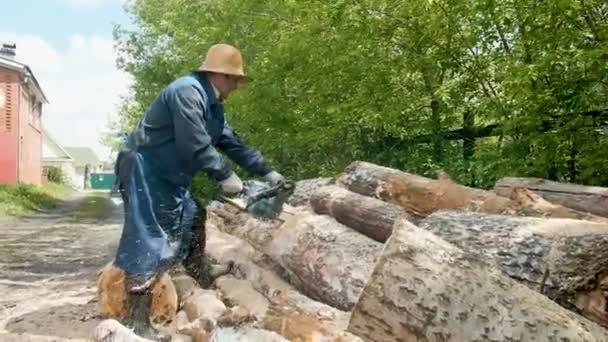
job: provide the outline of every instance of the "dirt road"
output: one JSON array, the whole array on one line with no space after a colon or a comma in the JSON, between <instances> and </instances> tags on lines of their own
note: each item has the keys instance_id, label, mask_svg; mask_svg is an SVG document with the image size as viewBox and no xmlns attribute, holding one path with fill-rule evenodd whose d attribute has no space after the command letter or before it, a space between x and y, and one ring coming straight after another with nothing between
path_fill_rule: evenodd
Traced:
<instances>
[{"instance_id":1,"label":"dirt road","mask_svg":"<svg viewBox=\"0 0 608 342\"><path fill-rule=\"evenodd\" d=\"M56 209L11 223L7 222L0 223L0 305L0 341L64 341L87 340L99 320L95 316L95 272L102 265L111 260L120 235L122 208L107 201L107 207L100 214L97 223L66 223L62 220L76 209L88 196L83 193L79 193L63 203Z\"/></svg>"}]
</instances>

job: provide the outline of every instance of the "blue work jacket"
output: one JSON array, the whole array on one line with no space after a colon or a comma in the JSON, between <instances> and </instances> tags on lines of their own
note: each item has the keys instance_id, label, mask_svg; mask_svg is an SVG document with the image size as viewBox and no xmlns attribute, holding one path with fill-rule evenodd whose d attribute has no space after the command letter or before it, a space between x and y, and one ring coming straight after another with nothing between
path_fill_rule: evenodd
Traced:
<instances>
[{"instance_id":1,"label":"blue work jacket","mask_svg":"<svg viewBox=\"0 0 608 342\"><path fill-rule=\"evenodd\" d=\"M222 104L216 97L212 87L204 74L195 72L176 80L162 90L128 139L126 144L117 157L116 168L118 183L124 202L125 221L114 264L144 282L154 274L165 271L185 258L192 236L192 227L196 224L198 211L188 189L196 172L201 170L213 179L220 181L230 176L232 172L220 151L245 169L255 174L264 175L272 170L265 161L260 152L244 144L226 121Z\"/></svg>"}]
</instances>

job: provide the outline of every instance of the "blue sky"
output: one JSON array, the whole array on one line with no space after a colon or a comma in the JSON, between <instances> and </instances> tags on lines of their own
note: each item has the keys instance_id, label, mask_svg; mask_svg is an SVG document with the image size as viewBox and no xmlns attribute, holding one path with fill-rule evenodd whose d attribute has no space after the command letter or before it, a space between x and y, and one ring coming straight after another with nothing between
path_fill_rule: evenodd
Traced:
<instances>
[{"instance_id":1,"label":"blue sky","mask_svg":"<svg viewBox=\"0 0 608 342\"><path fill-rule=\"evenodd\" d=\"M107 158L109 151L99 143L100 134L105 130L109 121L116 119L116 109L121 94L125 94L129 83L129 77L115 68L112 35L113 23L129 24L129 20L122 7L125 0L22 0L18 1L7 1L3 6L3 17L0 23L0 41L17 43L17 60L29 65L42 86L50 102L44 109L43 122L47 130L62 144L68 146L87 146L93 148L101 158Z\"/></svg>"}]
</instances>

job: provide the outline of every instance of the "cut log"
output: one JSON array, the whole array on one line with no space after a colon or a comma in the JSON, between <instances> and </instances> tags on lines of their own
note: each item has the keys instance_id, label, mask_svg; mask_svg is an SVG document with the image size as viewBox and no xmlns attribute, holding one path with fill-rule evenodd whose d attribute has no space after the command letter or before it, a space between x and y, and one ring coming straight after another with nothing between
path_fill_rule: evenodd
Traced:
<instances>
[{"instance_id":1,"label":"cut log","mask_svg":"<svg viewBox=\"0 0 608 342\"><path fill-rule=\"evenodd\" d=\"M608 328L608 292L605 297L601 283L608 274L608 224L568 219L547 219L531 217L519 217L468 212L438 211L419 222L419 226L458 246L467 252L495 260L500 268L511 277L536 291L542 292L566 308L580 313ZM386 216L380 209L373 211L365 208L381 208L389 205L380 200L356 194L344 189L332 186L319 189L311 198L311 203L316 212L322 214L329 213L337 220L381 242L385 242L398 216L389 209ZM370 223L365 225L365 218ZM341 210L330 210L337 207Z\"/></svg>"},{"instance_id":2,"label":"cut log","mask_svg":"<svg viewBox=\"0 0 608 342\"><path fill-rule=\"evenodd\" d=\"M210 337L209 342L255 341L280 342L288 342L290 341L274 332L266 330L249 327L241 328L227 327L229 328L221 328L214 330Z\"/></svg>"},{"instance_id":3,"label":"cut log","mask_svg":"<svg viewBox=\"0 0 608 342\"><path fill-rule=\"evenodd\" d=\"M608 328L608 292L605 297L600 284L603 278L608 279L608 224L568 219L548 219L529 217L518 217L468 212L458 212L438 211L419 222L419 227L430 231L442 238L457 245L468 253L479 254L496 261L498 266L508 275L534 290L542 292L566 308L580 313ZM357 203L363 203L362 208L382 208L383 201L355 194L347 190L337 190L333 187L323 187L311 199L311 203L316 212L323 214L328 212L338 220L367 235L372 235L384 243L390 234L387 230L395 223L397 215L382 215L382 211L366 215L362 215ZM326 208L338 207L335 202L351 210L330 210ZM371 222L365 227L364 216Z\"/></svg>"},{"instance_id":4,"label":"cut log","mask_svg":"<svg viewBox=\"0 0 608 342\"><path fill-rule=\"evenodd\" d=\"M319 188L313 193L310 199L310 205L317 214L331 216L341 223L379 242L384 242L390 236L395 220L401 216L411 219L410 215L396 205L350 191L338 186L333 185Z\"/></svg>"},{"instance_id":5,"label":"cut log","mask_svg":"<svg viewBox=\"0 0 608 342\"><path fill-rule=\"evenodd\" d=\"M318 341L364 342L360 338L340 329L338 330L334 322L333 312L330 310L311 312L303 308L299 304L299 299L282 295L277 295L272 301L261 327L268 330L275 331L286 337L291 341Z\"/></svg>"},{"instance_id":6,"label":"cut log","mask_svg":"<svg viewBox=\"0 0 608 342\"><path fill-rule=\"evenodd\" d=\"M93 341L98 342L104 342L108 341L119 342L153 342L152 340L146 339L136 335L133 331L116 320L112 319L107 319L100 322L96 327L93 333Z\"/></svg>"},{"instance_id":7,"label":"cut log","mask_svg":"<svg viewBox=\"0 0 608 342\"><path fill-rule=\"evenodd\" d=\"M388 202L397 204L410 214L417 218L423 218L435 211L445 209L454 209L472 211L478 211L493 214L508 214L512 215L572 218L600 222L608 222L606 218L548 203L539 196L535 196L526 189L520 188L512 198L502 197L493 192L464 186L456 183L447 177L435 180L366 162L357 161L351 164L346 168L344 173L338 177L336 184L363 195L376 197Z\"/></svg>"},{"instance_id":8,"label":"cut log","mask_svg":"<svg viewBox=\"0 0 608 342\"><path fill-rule=\"evenodd\" d=\"M279 273L286 271L282 267L258 250L254 249L248 242L233 235L228 234L218 229L221 225L222 229L226 229L224 220L209 209L208 214L210 217L207 222L207 232L206 253L221 263L225 263L231 261L235 263L234 273L238 278L246 280L250 282L254 288L267 298L272 298L277 292L296 292L295 288L288 282L283 279L289 278L289 275L285 276Z\"/></svg>"},{"instance_id":9,"label":"cut log","mask_svg":"<svg viewBox=\"0 0 608 342\"><path fill-rule=\"evenodd\" d=\"M494 261L498 267L508 275L532 289L543 293L564 307L578 312L608 328L608 313L604 304L602 312L598 312L598 299L606 304L606 297L596 298L597 291L601 289L601 282L608 273L608 224L568 219L548 219L528 217L517 217L468 212L440 212L432 214L419 223L419 227L429 231L460 248L466 252L477 257Z\"/></svg>"},{"instance_id":10,"label":"cut log","mask_svg":"<svg viewBox=\"0 0 608 342\"><path fill-rule=\"evenodd\" d=\"M474 257L429 231L417 227L406 220L399 220L396 225L353 312L348 330L367 341L559 341L608 341L608 330L560 306L510 278L492 265Z\"/></svg>"},{"instance_id":11,"label":"cut log","mask_svg":"<svg viewBox=\"0 0 608 342\"><path fill-rule=\"evenodd\" d=\"M327 216L315 215L309 212L293 210L293 215L289 215L282 224L258 220L248 214L240 214L236 219L226 223L222 228L227 232L245 240L258 250L262 251L297 279L298 289L310 297L341 310L349 311L353 307L381 251L383 245L357 232Z\"/></svg>"},{"instance_id":12,"label":"cut log","mask_svg":"<svg viewBox=\"0 0 608 342\"><path fill-rule=\"evenodd\" d=\"M568 219L545 219L529 217L517 217L466 212L436 212L420 222L419 227L433 233L473 255L494 260L502 271L530 288L543 293L564 307L580 313L608 328L608 313L606 309L607 297L597 297L597 290L601 291L602 281L608 274L608 224ZM599 300L603 305L597 305Z\"/></svg>"},{"instance_id":13,"label":"cut log","mask_svg":"<svg viewBox=\"0 0 608 342\"><path fill-rule=\"evenodd\" d=\"M314 300L301 293L270 269L281 266L276 266L248 243L232 235L222 232L217 229L223 222L211 210L207 212L210 217L207 222L207 241L206 252L220 262L235 261L235 276L250 283L252 287L268 300L268 305L273 309L268 313L258 313L257 318L267 329L274 331L291 340L307 336L306 341L324 337L341 336L345 338L349 335L344 333L351 314ZM221 277L215 282L219 287L225 289L225 284L219 284L229 277ZM268 270L259 266L264 265ZM309 320L302 320L304 316ZM275 324L280 321L280 325Z\"/></svg>"},{"instance_id":14,"label":"cut log","mask_svg":"<svg viewBox=\"0 0 608 342\"><path fill-rule=\"evenodd\" d=\"M257 320L263 319L269 306L269 300L257 291L249 281L242 279L238 279L231 275L227 275L219 278L214 282L222 294L222 300L229 306L235 306L239 305L248 309Z\"/></svg>"},{"instance_id":15,"label":"cut log","mask_svg":"<svg viewBox=\"0 0 608 342\"><path fill-rule=\"evenodd\" d=\"M493 189L496 194L510 198L513 189L520 188L525 188L538 194L549 202L580 211L587 212L601 216L608 217L608 188L602 187L588 186L570 183L556 182L538 178L512 177L505 177L497 181Z\"/></svg>"},{"instance_id":16,"label":"cut log","mask_svg":"<svg viewBox=\"0 0 608 342\"><path fill-rule=\"evenodd\" d=\"M297 181L293 194L288 198L287 203L292 206L308 206L310 198L315 189L324 186L329 185L333 182L331 178L315 178L311 179L308 179Z\"/></svg>"}]
</instances>

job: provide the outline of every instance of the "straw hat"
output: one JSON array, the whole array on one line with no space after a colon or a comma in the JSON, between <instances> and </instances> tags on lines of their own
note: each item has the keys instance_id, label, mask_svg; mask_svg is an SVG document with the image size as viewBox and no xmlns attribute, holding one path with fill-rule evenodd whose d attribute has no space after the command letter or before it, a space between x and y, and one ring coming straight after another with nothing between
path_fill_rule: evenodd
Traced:
<instances>
[{"instance_id":1,"label":"straw hat","mask_svg":"<svg viewBox=\"0 0 608 342\"><path fill-rule=\"evenodd\" d=\"M208 51L205 59L198 70L238 76L245 78L248 78L243 69L243 61L242 56L239 50L233 46L226 44L217 44L210 47Z\"/></svg>"}]
</instances>

